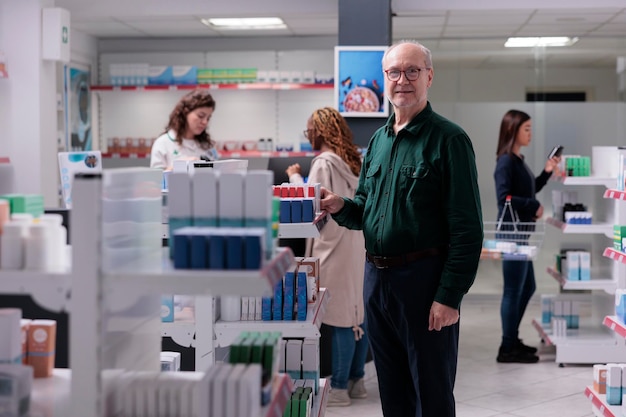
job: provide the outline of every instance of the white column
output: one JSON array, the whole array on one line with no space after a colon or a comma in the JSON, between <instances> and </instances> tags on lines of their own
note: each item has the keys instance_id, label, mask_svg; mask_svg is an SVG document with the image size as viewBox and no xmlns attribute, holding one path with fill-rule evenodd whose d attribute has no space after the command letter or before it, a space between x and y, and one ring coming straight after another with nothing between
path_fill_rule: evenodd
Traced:
<instances>
[{"instance_id":1,"label":"white column","mask_svg":"<svg viewBox=\"0 0 626 417\"><path fill-rule=\"evenodd\" d=\"M56 131L57 133L56 87L56 63L41 59L41 8L54 6L54 0L0 0L0 47L5 53L9 74L9 79L0 80L0 124L2 131L0 138L0 155L9 156L14 167L14 177L13 192L43 194L45 207L57 207L59 203L57 186L58 180Z\"/></svg>"}]
</instances>

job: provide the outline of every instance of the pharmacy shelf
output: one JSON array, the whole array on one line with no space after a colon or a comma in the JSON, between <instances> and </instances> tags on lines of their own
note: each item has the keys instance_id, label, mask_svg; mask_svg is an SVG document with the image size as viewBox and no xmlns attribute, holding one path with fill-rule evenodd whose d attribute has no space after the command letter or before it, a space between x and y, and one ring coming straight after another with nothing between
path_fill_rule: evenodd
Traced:
<instances>
[{"instance_id":1,"label":"pharmacy shelf","mask_svg":"<svg viewBox=\"0 0 626 417\"><path fill-rule=\"evenodd\" d=\"M553 345L556 346L556 355L555 362L559 364L586 364L616 362L618 363L626 362L626 343L622 340L618 339L605 328L599 326L594 323L590 323L583 322L578 329L568 329L566 337L558 337L553 335L550 326L546 325L542 325L540 319L533 319L532 324L547 346Z\"/></svg>"},{"instance_id":2,"label":"pharmacy shelf","mask_svg":"<svg viewBox=\"0 0 626 417\"><path fill-rule=\"evenodd\" d=\"M626 325L619 320L616 316L606 316L603 320L603 324L608 327L617 334L622 337L626 339Z\"/></svg>"},{"instance_id":3,"label":"pharmacy shelf","mask_svg":"<svg viewBox=\"0 0 626 417\"><path fill-rule=\"evenodd\" d=\"M70 416L71 369L55 369L52 377L48 378L37 378L33 380L33 386L31 398L31 406L30 417L43 417ZM261 414L262 417L282 417L286 405L291 395L293 388L291 378L285 374L278 374L274 382L272 400L269 405L264 407ZM320 393L322 388L320 383Z\"/></svg>"},{"instance_id":4,"label":"pharmacy shelf","mask_svg":"<svg viewBox=\"0 0 626 417\"><path fill-rule=\"evenodd\" d=\"M607 223L585 224L571 224L565 223L557 219L551 217L546 219L546 223L559 229L564 233L569 234L603 234L608 237L613 237L613 225Z\"/></svg>"},{"instance_id":5,"label":"pharmacy shelf","mask_svg":"<svg viewBox=\"0 0 626 417\"><path fill-rule=\"evenodd\" d=\"M221 159L254 158L282 158L305 157L316 157L320 152L300 151L218 151ZM107 152L102 154L102 158L116 158L139 159L146 159L151 157L150 153L116 152L111 153Z\"/></svg>"},{"instance_id":6,"label":"pharmacy shelf","mask_svg":"<svg viewBox=\"0 0 626 417\"><path fill-rule=\"evenodd\" d=\"M274 378L272 392L272 400L269 405L265 406L262 411L262 416L267 417L282 417L286 406L290 398L293 391L293 384L291 378L286 374L280 374Z\"/></svg>"},{"instance_id":7,"label":"pharmacy shelf","mask_svg":"<svg viewBox=\"0 0 626 417\"><path fill-rule=\"evenodd\" d=\"M227 84L200 84L178 85L155 85L133 86L94 85L90 87L91 91L162 91L166 90L173 91L180 91L193 90L197 88L213 90L291 90L314 89L333 89L335 84L301 83L231 83Z\"/></svg>"},{"instance_id":8,"label":"pharmacy shelf","mask_svg":"<svg viewBox=\"0 0 626 417\"><path fill-rule=\"evenodd\" d=\"M51 311L59 312L68 310L70 299L70 295L71 279L68 270L64 273L54 273L35 271L22 270L14 271L2 270L0 273L0 294L20 294L31 295L37 304Z\"/></svg>"},{"instance_id":9,"label":"pharmacy shelf","mask_svg":"<svg viewBox=\"0 0 626 417\"><path fill-rule=\"evenodd\" d=\"M330 390L330 381L323 378L319 380L319 385L318 394L314 398L314 402L312 408L311 417L324 417L325 415L326 407Z\"/></svg>"},{"instance_id":10,"label":"pharmacy shelf","mask_svg":"<svg viewBox=\"0 0 626 417\"><path fill-rule=\"evenodd\" d=\"M626 200L626 191L621 191L613 189L607 189L604 194L604 198L611 199L622 200Z\"/></svg>"},{"instance_id":11,"label":"pharmacy shelf","mask_svg":"<svg viewBox=\"0 0 626 417\"><path fill-rule=\"evenodd\" d=\"M294 260L293 252L288 248L278 248L276 256L259 270L192 270L174 269L169 256L169 248L164 248L160 259L153 260L155 265L161 264L161 268L143 269L131 264L119 268L105 274L105 290L113 296L129 290L145 294L211 295L237 294L243 296L259 296L270 293L275 283L281 279ZM144 258L142 264L147 263Z\"/></svg>"},{"instance_id":12,"label":"pharmacy shelf","mask_svg":"<svg viewBox=\"0 0 626 417\"><path fill-rule=\"evenodd\" d=\"M610 247L609 247L604 250L603 255L605 257L607 257L617 262L621 263L626 264L626 253L622 252Z\"/></svg>"},{"instance_id":13,"label":"pharmacy shelf","mask_svg":"<svg viewBox=\"0 0 626 417\"><path fill-rule=\"evenodd\" d=\"M569 176L565 177L560 177L564 185L579 185L588 186L592 185L603 186L609 188L615 185L617 180L616 177L606 177L594 176L578 177Z\"/></svg>"},{"instance_id":14,"label":"pharmacy shelf","mask_svg":"<svg viewBox=\"0 0 626 417\"><path fill-rule=\"evenodd\" d=\"M547 273L560 283L562 288L566 290L602 290L609 294L614 294L618 284L616 280L610 279L592 279L588 281L578 281L568 280L560 273L551 267L547 267Z\"/></svg>"},{"instance_id":15,"label":"pharmacy shelf","mask_svg":"<svg viewBox=\"0 0 626 417\"><path fill-rule=\"evenodd\" d=\"M328 222L330 215L327 211L323 211L317 215L313 222L309 223L280 223L279 226L278 237L283 239L290 238L319 238L321 230Z\"/></svg>"},{"instance_id":16,"label":"pharmacy shelf","mask_svg":"<svg viewBox=\"0 0 626 417\"><path fill-rule=\"evenodd\" d=\"M320 328L329 297L328 291L324 288L320 288L316 302L308 306L307 311L307 321L286 321L282 320L272 321L243 321L233 322L217 321L214 327L217 346L223 347L230 346L232 343L241 332L254 330L259 331L276 331L282 333L282 337L291 338L320 338Z\"/></svg>"},{"instance_id":17,"label":"pharmacy shelf","mask_svg":"<svg viewBox=\"0 0 626 417\"><path fill-rule=\"evenodd\" d=\"M591 401L592 405L592 410L595 415L601 417L618 417L622 415L620 410L622 406L613 406L609 405L606 401L606 395L597 393L591 386L585 388L584 395Z\"/></svg>"},{"instance_id":18,"label":"pharmacy shelf","mask_svg":"<svg viewBox=\"0 0 626 417\"><path fill-rule=\"evenodd\" d=\"M54 369L52 377L44 378L34 378L31 394L31 407L29 417L45 417L66 416L70 415L71 374L71 369Z\"/></svg>"},{"instance_id":19,"label":"pharmacy shelf","mask_svg":"<svg viewBox=\"0 0 626 417\"><path fill-rule=\"evenodd\" d=\"M163 322L161 325L161 337L170 337L174 342L183 347L196 347L196 339L195 341L196 327L195 322L191 321L176 321L172 322Z\"/></svg>"}]
</instances>

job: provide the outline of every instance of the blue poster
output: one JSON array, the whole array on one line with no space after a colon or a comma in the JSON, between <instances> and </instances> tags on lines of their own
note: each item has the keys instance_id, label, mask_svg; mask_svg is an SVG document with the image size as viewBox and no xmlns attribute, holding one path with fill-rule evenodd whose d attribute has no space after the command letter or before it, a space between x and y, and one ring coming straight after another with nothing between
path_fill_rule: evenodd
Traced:
<instances>
[{"instance_id":1,"label":"blue poster","mask_svg":"<svg viewBox=\"0 0 626 417\"><path fill-rule=\"evenodd\" d=\"M67 94L67 104L66 108L67 114L66 120L68 124L67 129L69 133L69 144L65 144L68 151L81 151L92 150L91 111L91 100L89 88L90 82L90 72L73 67L69 67L69 80Z\"/></svg>"},{"instance_id":2,"label":"blue poster","mask_svg":"<svg viewBox=\"0 0 626 417\"><path fill-rule=\"evenodd\" d=\"M343 116L362 117L387 117L389 113L388 103L384 95L384 76L382 66L382 57L387 47L366 47L336 46L335 51L335 93L336 107Z\"/></svg>"}]
</instances>

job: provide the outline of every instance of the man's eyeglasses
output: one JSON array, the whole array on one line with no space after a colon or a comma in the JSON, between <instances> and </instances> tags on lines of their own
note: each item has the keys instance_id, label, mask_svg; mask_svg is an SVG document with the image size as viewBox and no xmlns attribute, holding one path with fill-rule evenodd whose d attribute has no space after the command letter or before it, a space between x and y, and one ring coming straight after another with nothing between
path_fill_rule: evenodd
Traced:
<instances>
[{"instance_id":1,"label":"man's eyeglasses","mask_svg":"<svg viewBox=\"0 0 626 417\"><path fill-rule=\"evenodd\" d=\"M303 134L305 138L309 139L309 135L314 131L311 129L307 129L303 131Z\"/></svg>"},{"instance_id":2,"label":"man's eyeglasses","mask_svg":"<svg viewBox=\"0 0 626 417\"><path fill-rule=\"evenodd\" d=\"M388 80L394 82L399 81L403 72L406 79L410 81L414 81L418 79L421 71L424 70L428 70L431 68L412 68L404 71L398 70L385 70Z\"/></svg>"}]
</instances>

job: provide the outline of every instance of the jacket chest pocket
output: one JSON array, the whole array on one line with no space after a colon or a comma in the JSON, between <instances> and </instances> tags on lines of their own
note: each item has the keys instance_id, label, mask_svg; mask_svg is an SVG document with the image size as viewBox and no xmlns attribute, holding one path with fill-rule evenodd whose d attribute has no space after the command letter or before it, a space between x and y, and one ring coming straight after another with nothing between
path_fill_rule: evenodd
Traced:
<instances>
[{"instance_id":1,"label":"jacket chest pocket","mask_svg":"<svg viewBox=\"0 0 626 417\"><path fill-rule=\"evenodd\" d=\"M380 164L374 164L368 168L366 173L365 184L367 192L371 194L373 192L377 189L380 183L381 171Z\"/></svg>"},{"instance_id":2,"label":"jacket chest pocket","mask_svg":"<svg viewBox=\"0 0 626 417\"><path fill-rule=\"evenodd\" d=\"M432 172L424 165L412 166L404 164L401 168L399 178L399 187L401 191L401 196L405 196L410 201L420 206L431 204L433 201L437 201L440 190Z\"/></svg>"}]
</instances>

